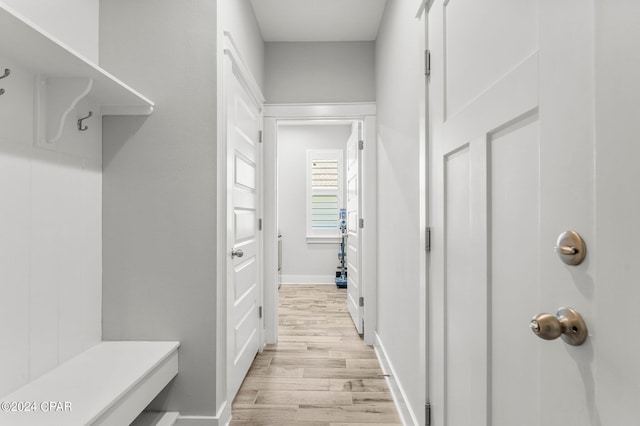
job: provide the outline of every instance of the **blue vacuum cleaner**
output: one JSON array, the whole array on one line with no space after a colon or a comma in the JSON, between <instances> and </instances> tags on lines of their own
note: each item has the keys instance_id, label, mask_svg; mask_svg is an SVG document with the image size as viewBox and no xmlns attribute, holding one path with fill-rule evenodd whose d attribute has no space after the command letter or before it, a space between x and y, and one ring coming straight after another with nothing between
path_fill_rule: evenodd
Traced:
<instances>
[{"instance_id":1,"label":"blue vacuum cleaner","mask_svg":"<svg viewBox=\"0 0 640 426\"><path fill-rule=\"evenodd\" d=\"M340 213L340 242L338 255L338 259L339 263L337 268L335 281L337 288L347 288L347 278L346 255L346 237L347 233L346 222L346 210L341 208Z\"/></svg>"}]
</instances>

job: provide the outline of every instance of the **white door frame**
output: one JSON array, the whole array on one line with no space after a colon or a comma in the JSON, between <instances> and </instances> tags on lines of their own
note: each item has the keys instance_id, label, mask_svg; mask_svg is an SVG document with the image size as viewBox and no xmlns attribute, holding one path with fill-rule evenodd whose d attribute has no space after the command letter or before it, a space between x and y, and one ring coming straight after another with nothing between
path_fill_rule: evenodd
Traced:
<instances>
[{"instance_id":1,"label":"white door frame","mask_svg":"<svg viewBox=\"0 0 640 426\"><path fill-rule=\"evenodd\" d=\"M428 107L429 91L429 76L425 70L424 84L419 97L420 125L419 134L420 138L419 153L419 179L421 186L419 205L420 210L419 215L421 233L420 246L425 248L426 253L420 257L420 306L420 359L422 364L420 368L424 371L425 405L429 408L431 399L430 390L430 337L429 333L430 327L429 297L430 257L428 253L431 244L430 221L430 200L431 200L429 171L430 152L429 111ZM420 43L421 51L427 52L428 46L428 13L433 0L421 0L415 19L423 21ZM425 61L428 59L425 52Z\"/></svg>"},{"instance_id":2,"label":"white door frame","mask_svg":"<svg viewBox=\"0 0 640 426\"><path fill-rule=\"evenodd\" d=\"M232 396L228 395L227 360L227 336L230 323L227 310L228 296L227 288L228 282L228 263L230 256L227 249L227 234L230 229L227 214L228 203L227 130L227 116L226 112L227 92L227 82L225 76L225 64L230 60L229 69L236 75L256 104L261 105L264 112L264 97L258 84L243 60L229 32L224 32L223 42L224 48L217 68L219 93L217 98L218 114L216 174L217 182L216 200L217 206L216 227L217 231L216 246L218 255L215 260L217 268L217 281L215 291L216 298L215 302L216 320L216 403L217 413L216 418L221 420L223 425L231 416L231 400ZM264 298L264 282L260 262L264 265L264 245L262 245L262 255L258 255L258 301ZM258 217L264 210L264 186L258 178ZM265 342L264 329L264 317L259 322L259 334L258 338L259 346L263 347ZM259 146L257 151L258 163L264 164L264 150Z\"/></svg>"},{"instance_id":3,"label":"white door frame","mask_svg":"<svg viewBox=\"0 0 640 426\"><path fill-rule=\"evenodd\" d=\"M429 77L425 70L424 83L419 98L420 124L419 135L420 139L419 150L419 179L421 186L419 204L419 216L421 233L420 240L420 246L425 248L426 252L430 251L431 240L429 211L430 207L430 194L429 163L430 157L429 120L428 100L429 94ZM424 253L420 257L420 282L420 314L419 318L420 324L420 359L422 364L419 368L424 371L425 405L430 408L430 373L429 366L430 362L429 309L429 293L428 289L429 283L430 266L428 253ZM420 42L421 50L426 52L428 48L428 12L432 1L422 0L415 18L424 21ZM425 61L427 60L425 53Z\"/></svg>"},{"instance_id":4,"label":"white door frame","mask_svg":"<svg viewBox=\"0 0 640 426\"><path fill-rule=\"evenodd\" d=\"M364 339L366 344L374 345L377 317L377 147L376 124L376 103L341 103L339 104L277 104L265 105L264 112L264 208L264 307L265 335L267 343L277 343L278 333L277 246L277 128L279 120L362 120L364 127L364 147L362 161L362 183L363 210L361 216L366 223L362 231L362 261L361 270L366 283L363 288L364 306Z\"/></svg>"}]
</instances>

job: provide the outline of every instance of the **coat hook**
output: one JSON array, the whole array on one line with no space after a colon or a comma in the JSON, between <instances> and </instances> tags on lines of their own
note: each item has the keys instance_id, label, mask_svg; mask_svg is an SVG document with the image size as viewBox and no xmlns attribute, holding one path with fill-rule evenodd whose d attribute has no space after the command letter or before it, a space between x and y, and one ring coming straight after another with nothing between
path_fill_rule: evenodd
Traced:
<instances>
[{"instance_id":1,"label":"coat hook","mask_svg":"<svg viewBox=\"0 0 640 426\"><path fill-rule=\"evenodd\" d=\"M6 78L6 77L10 75L11 72L10 69L6 68L5 69L4 73L1 77L0 75L0 79ZM0 96L1 96L5 93L5 89L1 88L0 89Z\"/></svg>"},{"instance_id":2,"label":"coat hook","mask_svg":"<svg viewBox=\"0 0 640 426\"><path fill-rule=\"evenodd\" d=\"M92 111L89 111L88 115L86 117L78 119L78 130L81 131L86 131L88 128L89 127L85 125L83 128L83 121L89 118L93 115Z\"/></svg>"}]
</instances>

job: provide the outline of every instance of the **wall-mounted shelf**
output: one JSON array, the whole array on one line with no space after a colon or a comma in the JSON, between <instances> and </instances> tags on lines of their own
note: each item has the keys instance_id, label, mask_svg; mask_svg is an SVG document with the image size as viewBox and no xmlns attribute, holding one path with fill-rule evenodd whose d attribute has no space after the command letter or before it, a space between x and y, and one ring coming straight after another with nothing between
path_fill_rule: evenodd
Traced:
<instances>
[{"instance_id":1,"label":"wall-mounted shelf","mask_svg":"<svg viewBox=\"0 0 640 426\"><path fill-rule=\"evenodd\" d=\"M101 115L150 115L155 107L153 102L135 90L73 50L4 4L0 1L0 57L6 57L38 76L39 80L47 82L46 87L57 87L47 96L42 96L42 87L37 88L42 98L48 98L46 102L52 103L51 94L58 98L59 89L73 81L69 86L74 93L68 93L65 97L70 102L59 111L48 111L47 121L60 122L81 98L88 96L95 105L99 106ZM47 139L52 139L58 131L49 129ZM51 114L58 118L50 118Z\"/></svg>"}]
</instances>

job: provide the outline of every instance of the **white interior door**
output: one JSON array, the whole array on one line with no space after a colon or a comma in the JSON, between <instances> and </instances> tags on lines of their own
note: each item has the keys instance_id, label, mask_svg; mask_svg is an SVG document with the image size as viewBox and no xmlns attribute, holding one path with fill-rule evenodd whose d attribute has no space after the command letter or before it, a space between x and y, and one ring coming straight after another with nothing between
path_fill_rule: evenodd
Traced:
<instances>
[{"instance_id":1,"label":"white interior door","mask_svg":"<svg viewBox=\"0 0 640 426\"><path fill-rule=\"evenodd\" d=\"M227 267L227 362L228 398L232 401L249 369L259 348L260 341L258 303L260 296L261 241L258 226L258 217L260 197L258 179L260 168L259 132L261 120L261 106L255 102L235 71L231 60L227 56L225 74L227 130L227 198L227 254L228 258Z\"/></svg>"},{"instance_id":2,"label":"white interior door","mask_svg":"<svg viewBox=\"0 0 640 426\"><path fill-rule=\"evenodd\" d=\"M347 222L346 260L347 266L347 302L348 308L358 333L363 334L364 327L363 320L363 308L360 302L363 293L362 288L360 267L361 263L360 236L361 186L361 155L360 144L361 124L355 122L352 127L352 132L347 144L346 174Z\"/></svg>"},{"instance_id":3,"label":"white interior door","mask_svg":"<svg viewBox=\"0 0 640 426\"><path fill-rule=\"evenodd\" d=\"M596 271L593 284L585 289L590 292L596 303L597 322L591 324L595 376L596 392L590 395L590 416L600 421L599 425L639 425L640 421L640 345L637 331L630 339L628 333L632 324L639 324L640 288L638 284L640 275L640 247L636 243L640 237L640 168L637 163L640 156L638 137L640 133L640 81L637 70L640 65L640 50L637 45L640 38L640 1L598 0L595 7L596 43L596 103L596 243L589 246Z\"/></svg>"},{"instance_id":4,"label":"white interior door","mask_svg":"<svg viewBox=\"0 0 640 426\"><path fill-rule=\"evenodd\" d=\"M595 246L594 183L594 2L573 0L558 2L527 0L437 0L431 5L428 22L432 69L429 82L432 246L430 270L430 367L433 425L480 426L601 425L593 406L596 386L593 354L597 339L590 337L583 346L569 346L561 340L545 341L535 336L528 327L532 316L544 312L555 314L559 307L571 306L581 313L592 332L595 321L593 249L589 249L586 262L576 267L563 264L554 250L559 233L572 228Z\"/></svg>"}]
</instances>

